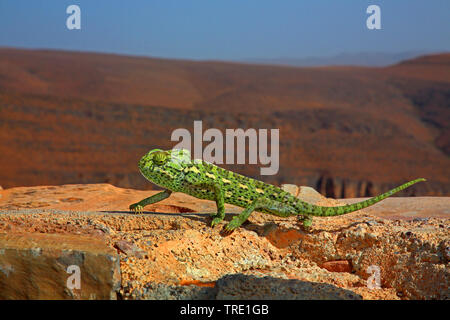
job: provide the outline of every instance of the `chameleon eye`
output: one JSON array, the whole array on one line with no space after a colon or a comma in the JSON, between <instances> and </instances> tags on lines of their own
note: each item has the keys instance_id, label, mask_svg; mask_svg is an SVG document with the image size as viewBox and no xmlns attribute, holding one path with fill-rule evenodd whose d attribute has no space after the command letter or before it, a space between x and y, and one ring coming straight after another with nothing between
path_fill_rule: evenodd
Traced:
<instances>
[{"instance_id":1,"label":"chameleon eye","mask_svg":"<svg viewBox=\"0 0 450 320\"><path fill-rule=\"evenodd\" d=\"M157 152L153 154L153 162L158 165L161 165L165 163L166 161L167 156L166 155L164 152Z\"/></svg>"}]
</instances>

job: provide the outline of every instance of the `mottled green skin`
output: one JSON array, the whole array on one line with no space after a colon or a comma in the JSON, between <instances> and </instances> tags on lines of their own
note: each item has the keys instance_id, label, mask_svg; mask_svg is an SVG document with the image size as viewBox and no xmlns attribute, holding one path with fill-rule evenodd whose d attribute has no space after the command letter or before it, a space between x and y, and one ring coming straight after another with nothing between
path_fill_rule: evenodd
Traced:
<instances>
[{"instance_id":1,"label":"mottled green skin","mask_svg":"<svg viewBox=\"0 0 450 320\"><path fill-rule=\"evenodd\" d=\"M189 150L173 150L165 151L155 148L142 157L139 163L140 171L148 180L161 187L165 188L165 190L151 197L144 199L137 203L130 205L130 210L137 212L142 212L144 206L160 201L170 196L171 192L182 192L200 199L204 199L216 201L218 212L213 216L212 227L222 221L225 215L224 203L236 205L245 209L240 215L234 217L225 228L229 232L235 229L245 222L254 210L282 217L296 215L301 216L305 228L311 227L311 216L336 216L356 211L372 205L420 181L425 181L423 177L406 183L383 194L358 203L335 207L323 207L307 203L293 196L289 193L276 186L229 171L207 162L199 160L191 161Z\"/></svg>"}]
</instances>

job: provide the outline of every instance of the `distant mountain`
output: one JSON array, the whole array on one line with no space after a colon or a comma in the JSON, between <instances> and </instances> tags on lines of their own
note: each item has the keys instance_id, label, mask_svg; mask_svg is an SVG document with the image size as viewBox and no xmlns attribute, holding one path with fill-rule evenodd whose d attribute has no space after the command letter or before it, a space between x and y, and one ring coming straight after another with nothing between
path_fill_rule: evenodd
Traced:
<instances>
[{"instance_id":1,"label":"distant mountain","mask_svg":"<svg viewBox=\"0 0 450 320\"><path fill-rule=\"evenodd\" d=\"M344 53L328 57L317 57L295 58L262 59L250 59L244 60L244 62L260 64L285 65L306 67L317 66L341 66L345 65L350 66L377 66L379 67L391 65L426 54L426 51L415 51L411 52L393 53L372 52L350 53Z\"/></svg>"},{"instance_id":2,"label":"distant mountain","mask_svg":"<svg viewBox=\"0 0 450 320\"><path fill-rule=\"evenodd\" d=\"M373 195L415 178L424 177L427 181L405 191L402 195L450 195L450 54L430 55L409 60L387 67L330 67L310 68L218 62L201 62L62 51L0 49L0 185L4 188L19 186L107 182L118 186L144 189L153 187L139 173L136 162L150 148L171 148L176 144L170 141L172 130L184 127L193 133L193 120L203 120L203 129L216 128L223 132L229 128L280 129L280 172L272 176L260 176L258 165L225 165L229 169L275 184L288 183L312 186L325 195L333 197L352 197Z\"/></svg>"}]
</instances>

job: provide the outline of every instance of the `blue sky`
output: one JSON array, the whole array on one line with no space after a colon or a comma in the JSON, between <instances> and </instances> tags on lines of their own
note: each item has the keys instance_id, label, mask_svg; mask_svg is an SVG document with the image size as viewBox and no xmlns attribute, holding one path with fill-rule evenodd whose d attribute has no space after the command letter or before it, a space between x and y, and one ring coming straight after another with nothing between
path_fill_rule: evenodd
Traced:
<instances>
[{"instance_id":1,"label":"blue sky","mask_svg":"<svg viewBox=\"0 0 450 320\"><path fill-rule=\"evenodd\" d=\"M180 0L143 1L93 0L82 1L47 0L0 0L0 46L106 52L171 58L190 59L236 60L252 58L293 58L329 56L341 53L427 51L450 51L450 0L391 0L387 1L343 0L326 1L322 0L269 1L263 0ZM81 30L67 30L66 25L66 9L71 3L81 7ZM371 3L381 7L381 30L368 30L366 26L366 9Z\"/></svg>"}]
</instances>

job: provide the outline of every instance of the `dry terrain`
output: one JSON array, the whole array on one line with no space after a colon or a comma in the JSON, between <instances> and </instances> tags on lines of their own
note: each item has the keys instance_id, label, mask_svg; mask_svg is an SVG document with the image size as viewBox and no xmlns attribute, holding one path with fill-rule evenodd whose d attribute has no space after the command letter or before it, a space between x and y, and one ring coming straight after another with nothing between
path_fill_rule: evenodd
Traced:
<instances>
[{"instance_id":1,"label":"dry terrain","mask_svg":"<svg viewBox=\"0 0 450 320\"><path fill-rule=\"evenodd\" d=\"M230 235L223 234L222 228L240 208L227 205L225 221L210 229L210 214L215 212L215 202L200 200L178 193L161 202L147 207L142 215L134 215L127 210L128 205L156 192L117 188L108 184L75 185L20 187L0 190L0 299L449 299L450 274L449 197L398 197L389 199L364 210L338 217L316 218L310 233L302 231L296 217L280 218L255 212L245 224ZM291 186L290 190L305 201L325 206L336 205L356 200L339 201L325 198L307 186L294 191ZM67 268L74 265L80 268L81 289L67 287ZM379 274L379 287L369 281Z\"/></svg>"}]
</instances>

